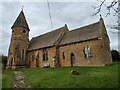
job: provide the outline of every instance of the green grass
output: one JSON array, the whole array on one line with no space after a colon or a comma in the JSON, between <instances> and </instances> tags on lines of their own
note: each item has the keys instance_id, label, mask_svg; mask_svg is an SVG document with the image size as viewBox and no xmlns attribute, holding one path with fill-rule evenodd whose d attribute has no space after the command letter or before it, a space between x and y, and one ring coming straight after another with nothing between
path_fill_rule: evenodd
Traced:
<instances>
[{"instance_id":1,"label":"green grass","mask_svg":"<svg viewBox=\"0 0 120 90\"><path fill-rule=\"evenodd\" d=\"M2 74L2 88L10 88L12 84L12 81L13 71L9 69L6 69Z\"/></svg>"},{"instance_id":2,"label":"green grass","mask_svg":"<svg viewBox=\"0 0 120 90\"><path fill-rule=\"evenodd\" d=\"M101 67L61 67L53 69L51 68L22 68L19 70L23 71L26 77L26 79L33 89L34 88L66 88L114 88L118 87L118 65L120 65L120 61L119 63L115 63L109 66ZM12 71L7 70L10 72L4 71L8 73L5 74L8 74L6 78L4 76L4 81L5 79L8 81L2 82L4 83L9 81L11 79L9 79ZM76 70L81 74L77 76L70 74L71 69L72 70ZM7 80L8 78L9 80Z\"/></svg>"},{"instance_id":3,"label":"green grass","mask_svg":"<svg viewBox=\"0 0 120 90\"><path fill-rule=\"evenodd\" d=\"M2 87L2 64L0 62L0 90Z\"/></svg>"}]
</instances>

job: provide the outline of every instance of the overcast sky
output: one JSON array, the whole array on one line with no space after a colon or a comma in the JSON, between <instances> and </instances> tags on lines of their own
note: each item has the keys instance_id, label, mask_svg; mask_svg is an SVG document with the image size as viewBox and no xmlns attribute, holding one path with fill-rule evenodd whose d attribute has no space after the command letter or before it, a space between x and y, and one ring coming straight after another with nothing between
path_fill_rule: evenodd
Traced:
<instances>
[{"instance_id":1,"label":"overcast sky","mask_svg":"<svg viewBox=\"0 0 120 90\"><path fill-rule=\"evenodd\" d=\"M2 5L0 5L0 13L2 13L2 17L0 19L3 22L0 22L0 27L1 33L0 31L0 36L2 35L2 38L0 37L0 44L1 42L0 47L2 48L0 52L1 53L5 55L7 55L10 43L11 35L11 27L19 14L22 8L22 6L24 6L23 10L27 20L30 30L30 35L29 39L32 39L30 38L35 37L44 33L51 31L52 29L50 22L49 12L47 4L47 2L1 2ZM50 5L51 13L53 24L53 29L59 28L63 26L65 25L63 24L67 24L69 29L70 30L87 25L98 21L99 19L99 15L96 16L92 16L92 15L95 11L92 7L92 6L96 6L100 4L97 2L51 2L49 3ZM117 16L113 16L114 12L113 14L113 10L111 13L112 15L105 18L107 10L104 7L102 13L101 13L105 23L110 40L111 44L110 42L111 49L118 49L118 35L116 34L111 33L110 27L109 29L107 26L107 25L111 25L115 23L117 19Z\"/></svg>"}]
</instances>

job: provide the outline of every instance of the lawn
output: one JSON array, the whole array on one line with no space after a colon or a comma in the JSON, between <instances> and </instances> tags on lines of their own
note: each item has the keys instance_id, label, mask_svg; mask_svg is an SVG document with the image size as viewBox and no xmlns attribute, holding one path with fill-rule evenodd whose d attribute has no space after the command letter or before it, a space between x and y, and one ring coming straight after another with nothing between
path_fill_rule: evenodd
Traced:
<instances>
[{"instance_id":1,"label":"lawn","mask_svg":"<svg viewBox=\"0 0 120 90\"><path fill-rule=\"evenodd\" d=\"M2 88L10 88L12 85L12 81L13 71L10 69L6 69L2 74Z\"/></svg>"},{"instance_id":2,"label":"lawn","mask_svg":"<svg viewBox=\"0 0 120 90\"><path fill-rule=\"evenodd\" d=\"M21 70L25 75L27 81L31 86L33 88L114 88L118 87L118 65L120 65L120 61L119 63L115 63L109 66L101 67L66 67L52 68L22 68L18 69ZM10 87L11 76L13 71L11 70L5 70L5 73L3 75L3 87ZM76 70L81 74L77 76L70 74L71 69L72 70Z\"/></svg>"},{"instance_id":3,"label":"lawn","mask_svg":"<svg viewBox=\"0 0 120 90\"><path fill-rule=\"evenodd\" d=\"M2 87L2 64L0 62L0 90ZM1 59L1 58L0 57L0 59Z\"/></svg>"}]
</instances>

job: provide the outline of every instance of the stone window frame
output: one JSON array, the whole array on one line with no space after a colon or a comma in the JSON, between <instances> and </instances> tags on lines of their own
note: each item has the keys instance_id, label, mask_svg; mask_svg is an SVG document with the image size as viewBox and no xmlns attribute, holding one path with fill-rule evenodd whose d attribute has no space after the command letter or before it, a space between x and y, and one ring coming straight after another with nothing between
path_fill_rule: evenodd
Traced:
<instances>
[{"instance_id":1,"label":"stone window frame","mask_svg":"<svg viewBox=\"0 0 120 90\"><path fill-rule=\"evenodd\" d=\"M22 29L21 31L23 35L25 35L29 32L25 29Z\"/></svg>"},{"instance_id":2,"label":"stone window frame","mask_svg":"<svg viewBox=\"0 0 120 90\"><path fill-rule=\"evenodd\" d=\"M21 59L24 60L25 60L25 49L22 49L21 52Z\"/></svg>"},{"instance_id":3,"label":"stone window frame","mask_svg":"<svg viewBox=\"0 0 120 90\"><path fill-rule=\"evenodd\" d=\"M47 61L48 59L48 50L47 49L43 49L43 61Z\"/></svg>"},{"instance_id":4,"label":"stone window frame","mask_svg":"<svg viewBox=\"0 0 120 90\"><path fill-rule=\"evenodd\" d=\"M62 52L62 58L65 59L65 52Z\"/></svg>"},{"instance_id":5,"label":"stone window frame","mask_svg":"<svg viewBox=\"0 0 120 90\"><path fill-rule=\"evenodd\" d=\"M22 33L25 34L26 32L26 30L22 30Z\"/></svg>"},{"instance_id":6,"label":"stone window frame","mask_svg":"<svg viewBox=\"0 0 120 90\"><path fill-rule=\"evenodd\" d=\"M87 58L91 57L91 47L89 46L85 46L83 49L84 57Z\"/></svg>"},{"instance_id":7,"label":"stone window frame","mask_svg":"<svg viewBox=\"0 0 120 90\"><path fill-rule=\"evenodd\" d=\"M70 56L71 66L74 66L76 63L76 56L74 52L71 52Z\"/></svg>"}]
</instances>

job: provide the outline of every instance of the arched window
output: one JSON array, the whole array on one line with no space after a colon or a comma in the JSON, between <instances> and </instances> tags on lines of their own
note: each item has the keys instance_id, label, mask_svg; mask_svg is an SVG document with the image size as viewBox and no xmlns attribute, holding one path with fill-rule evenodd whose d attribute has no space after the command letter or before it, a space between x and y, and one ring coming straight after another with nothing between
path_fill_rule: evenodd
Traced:
<instances>
[{"instance_id":1,"label":"arched window","mask_svg":"<svg viewBox=\"0 0 120 90\"><path fill-rule=\"evenodd\" d=\"M40 59L39 55L39 51L36 51L35 56L36 63L36 67L39 67Z\"/></svg>"},{"instance_id":2,"label":"arched window","mask_svg":"<svg viewBox=\"0 0 120 90\"><path fill-rule=\"evenodd\" d=\"M39 52L36 59L39 60Z\"/></svg>"},{"instance_id":3,"label":"arched window","mask_svg":"<svg viewBox=\"0 0 120 90\"><path fill-rule=\"evenodd\" d=\"M35 55L36 60L39 60L39 51L37 51Z\"/></svg>"},{"instance_id":4,"label":"arched window","mask_svg":"<svg viewBox=\"0 0 120 90\"><path fill-rule=\"evenodd\" d=\"M63 59L65 59L65 53L63 51Z\"/></svg>"},{"instance_id":5,"label":"arched window","mask_svg":"<svg viewBox=\"0 0 120 90\"><path fill-rule=\"evenodd\" d=\"M85 46L83 50L84 54L85 59L86 58L89 58L91 56L90 47L91 46Z\"/></svg>"},{"instance_id":6,"label":"arched window","mask_svg":"<svg viewBox=\"0 0 120 90\"><path fill-rule=\"evenodd\" d=\"M25 58L25 52L24 48L21 52L21 59L24 60Z\"/></svg>"},{"instance_id":7,"label":"arched window","mask_svg":"<svg viewBox=\"0 0 120 90\"><path fill-rule=\"evenodd\" d=\"M85 46L83 50L84 53L84 57L87 58L87 47Z\"/></svg>"},{"instance_id":8,"label":"arched window","mask_svg":"<svg viewBox=\"0 0 120 90\"><path fill-rule=\"evenodd\" d=\"M16 57L19 57L19 43L15 45L15 53Z\"/></svg>"},{"instance_id":9,"label":"arched window","mask_svg":"<svg viewBox=\"0 0 120 90\"><path fill-rule=\"evenodd\" d=\"M48 59L48 52L45 48L43 51L43 61L49 60Z\"/></svg>"},{"instance_id":10,"label":"arched window","mask_svg":"<svg viewBox=\"0 0 120 90\"><path fill-rule=\"evenodd\" d=\"M34 52L32 55L32 61L34 61Z\"/></svg>"}]
</instances>

